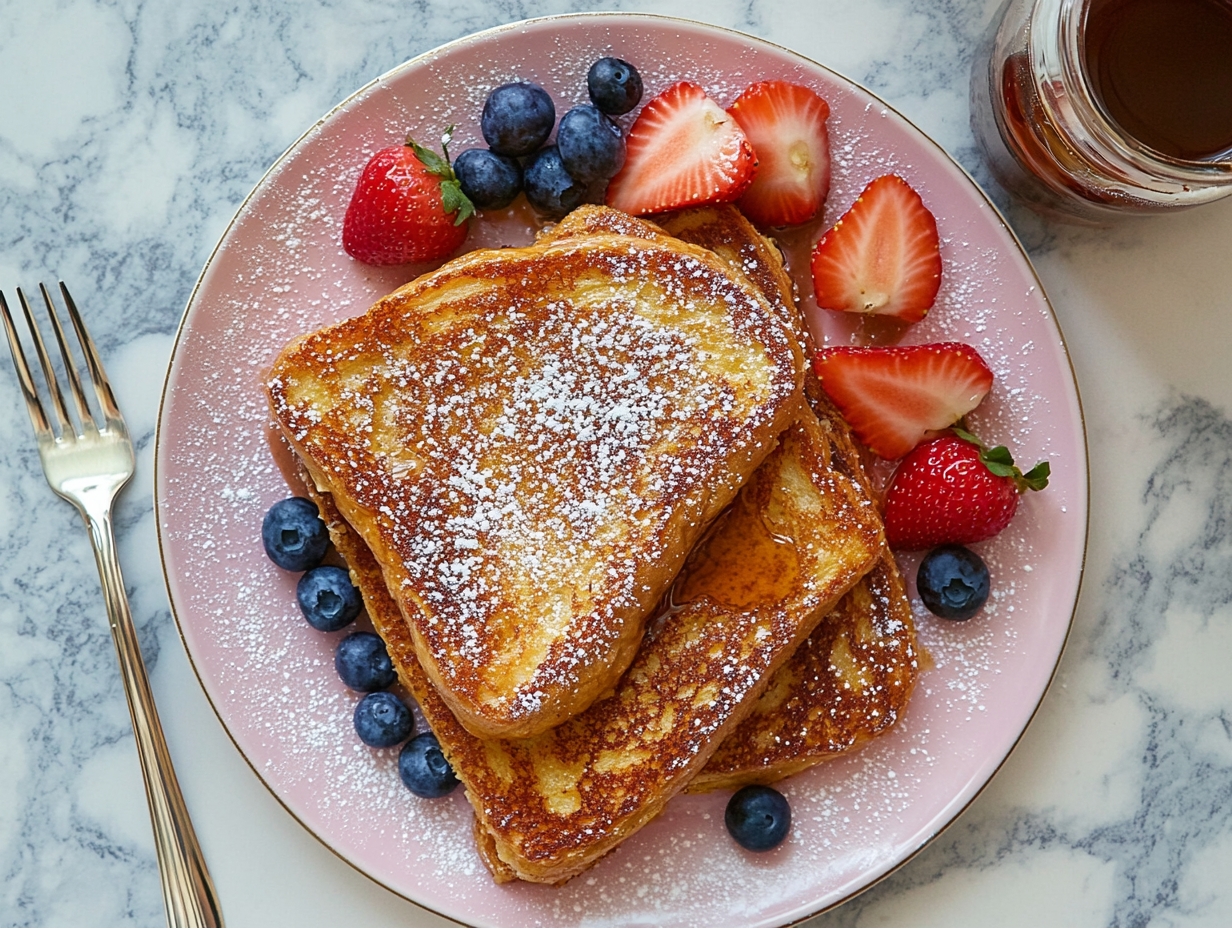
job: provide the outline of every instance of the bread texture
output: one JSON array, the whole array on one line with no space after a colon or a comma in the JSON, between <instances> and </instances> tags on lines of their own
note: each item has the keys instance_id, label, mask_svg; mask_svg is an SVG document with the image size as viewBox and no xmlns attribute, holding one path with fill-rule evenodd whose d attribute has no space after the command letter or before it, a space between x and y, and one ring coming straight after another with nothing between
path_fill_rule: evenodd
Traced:
<instances>
[{"instance_id":1,"label":"bread texture","mask_svg":"<svg viewBox=\"0 0 1232 928\"><path fill-rule=\"evenodd\" d=\"M664 235L652 240L606 231L464 256L386 296L363 315L297 339L278 356L266 380L273 415L320 491L329 493L342 516L372 553L407 625L418 663L451 713L468 732L483 737L530 738L580 713L613 685L634 658L648 618L710 522L725 508L802 410L803 357L797 340L759 289L710 252Z\"/></svg>"},{"instance_id":2,"label":"bread texture","mask_svg":"<svg viewBox=\"0 0 1232 928\"><path fill-rule=\"evenodd\" d=\"M690 556L661 613L650 624L635 661L618 682L583 713L531 739L511 740L475 738L458 722L417 663L408 627L385 589L382 572L356 533L351 532L327 495L311 488L405 685L415 697L475 808L480 852L498 878L556 884L577 875L656 816L672 796L682 790L752 707L776 671L848 590L879 561L885 550L880 517L858 480L834 465L846 428L805 412Z\"/></svg>"},{"instance_id":3,"label":"bread texture","mask_svg":"<svg viewBox=\"0 0 1232 928\"><path fill-rule=\"evenodd\" d=\"M412 626L389 591L388 573L318 479L303 475L395 664L401 683L415 697L474 806L477 849L496 879L558 884L576 876L648 822L678 793L776 780L860 745L893 725L911 693L919 667L909 603L892 556L884 545L880 518L850 430L820 390L810 390L808 406L691 552L652 621L629 669L581 714L525 740L476 736L459 718L420 663ZM660 244L671 242L667 227L713 249L743 286L756 288L796 342L806 336L778 250L731 206L684 211L648 222L602 207L584 207L540 235L539 247L612 234Z\"/></svg>"},{"instance_id":4,"label":"bread texture","mask_svg":"<svg viewBox=\"0 0 1232 928\"><path fill-rule=\"evenodd\" d=\"M910 603L893 556L888 550L872 571L859 581L778 671L747 717L734 729L687 788L690 793L755 784L769 784L857 748L891 728L899 720L913 692L921 666Z\"/></svg>"}]
</instances>

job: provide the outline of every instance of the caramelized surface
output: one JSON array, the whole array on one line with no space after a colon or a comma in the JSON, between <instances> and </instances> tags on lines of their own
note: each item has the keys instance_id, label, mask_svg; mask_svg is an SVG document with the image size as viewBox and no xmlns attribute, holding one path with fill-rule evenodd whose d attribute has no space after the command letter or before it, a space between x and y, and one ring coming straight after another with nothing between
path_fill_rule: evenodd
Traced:
<instances>
[{"instance_id":1,"label":"caramelized surface","mask_svg":"<svg viewBox=\"0 0 1232 928\"><path fill-rule=\"evenodd\" d=\"M860 461L845 424L820 392L809 391L819 418L793 429L693 552L669 595L669 610L654 622L633 667L580 718L525 742L474 738L454 717L416 661L411 633L384 586L384 575L362 540L350 531L328 495L316 495L408 689L414 693L463 781L476 811L476 840L481 855L499 882L519 878L556 883L575 875L658 813L671 795L687 784L690 789L776 780L855 746L891 726L911 692L917 670L910 610L892 556L881 548L879 526ZM661 218L699 241L721 238L727 261L741 255L741 271L761 287L789 327L800 323L777 251L734 208L722 207ZM663 228L601 208L578 210L540 238L544 242L603 231L654 239ZM831 610L824 602L873 566ZM806 642L793 650L792 643L816 625Z\"/></svg>"},{"instance_id":2,"label":"caramelized surface","mask_svg":"<svg viewBox=\"0 0 1232 928\"><path fill-rule=\"evenodd\" d=\"M672 795L684 787L728 733L747 714L775 671L851 586L875 564L885 551L880 519L858 482L834 464L846 428L806 413L744 487L733 507L735 517L722 520L691 556L680 585L691 590L688 603L673 596L671 607L651 623L634 663L617 684L580 715L534 738L518 741L474 738L457 722L417 663L406 625L385 590L379 569L359 538L346 527L327 496L317 495L339 546L364 594L370 615L388 645L404 684L413 692L465 787L484 833L485 858L501 861L494 872L537 882L559 882L580 872L656 815ZM781 586L782 595L735 608L723 603L733 595L724 575L739 568L750 519L795 551L799 566ZM713 597L705 582L707 575L717 583Z\"/></svg>"},{"instance_id":3,"label":"caramelized surface","mask_svg":"<svg viewBox=\"0 0 1232 928\"><path fill-rule=\"evenodd\" d=\"M280 355L267 382L273 414L320 489L331 493L344 517L372 550L410 626L418 660L453 712L470 731L487 736L530 736L578 713L614 682L632 659L646 620L694 543L774 445L775 437L798 415L803 361L799 346L760 292L709 252L661 235L655 241L603 232L515 249L472 253L398 290L364 315L298 339Z\"/></svg>"},{"instance_id":4,"label":"caramelized surface","mask_svg":"<svg viewBox=\"0 0 1232 928\"><path fill-rule=\"evenodd\" d=\"M768 784L856 748L896 724L911 695L920 667L909 600L892 554L888 553L841 601L776 674L748 717L729 735L688 788L691 793L755 783Z\"/></svg>"}]
</instances>

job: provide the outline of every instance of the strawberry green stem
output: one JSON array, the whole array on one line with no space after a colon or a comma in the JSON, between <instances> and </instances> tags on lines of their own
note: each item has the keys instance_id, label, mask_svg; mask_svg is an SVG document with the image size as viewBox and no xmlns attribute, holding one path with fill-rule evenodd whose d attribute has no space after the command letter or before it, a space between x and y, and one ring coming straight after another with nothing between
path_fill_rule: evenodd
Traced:
<instances>
[{"instance_id":1,"label":"strawberry green stem","mask_svg":"<svg viewBox=\"0 0 1232 928\"><path fill-rule=\"evenodd\" d=\"M960 424L953 427L952 431L956 437L976 445L980 450L980 460L994 476L1011 478L1020 494L1044 489L1047 485L1050 475L1050 465L1048 461L1039 462L1024 475L1015 464L1011 454L1007 447L1002 445L989 449L980 439L965 428L965 420L960 420Z\"/></svg>"}]
</instances>

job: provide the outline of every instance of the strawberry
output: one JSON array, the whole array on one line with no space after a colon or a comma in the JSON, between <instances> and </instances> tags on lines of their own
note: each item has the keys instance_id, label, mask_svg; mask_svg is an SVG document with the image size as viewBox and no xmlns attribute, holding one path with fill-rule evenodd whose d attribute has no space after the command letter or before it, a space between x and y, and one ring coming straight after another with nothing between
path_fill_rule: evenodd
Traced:
<instances>
[{"instance_id":1,"label":"strawberry","mask_svg":"<svg viewBox=\"0 0 1232 928\"><path fill-rule=\"evenodd\" d=\"M950 427L978 405L991 388L994 375L973 347L959 343L939 343L915 346L822 348L816 354L813 366L825 390L859 438L872 452L885 459L901 458L933 432Z\"/></svg>"},{"instance_id":2,"label":"strawberry","mask_svg":"<svg viewBox=\"0 0 1232 928\"><path fill-rule=\"evenodd\" d=\"M731 202L738 199L754 178L758 162L741 126L694 83L683 81L669 87L646 104L627 134L625 166L610 180L606 196L606 204L636 216L703 204Z\"/></svg>"},{"instance_id":3,"label":"strawberry","mask_svg":"<svg viewBox=\"0 0 1232 928\"><path fill-rule=\"evenodd\" d=\"M830 112L829 104L810 89L782 81L763 81L748 87L728 110L746 133L756 155L758 166L754 181L740 199L739 206L749 219L764 226L782 226L807 222L816 215L824 203L830 185L830 152L826 121Z\"/></svg>"},{"instance_id":4,"label":"strawberry","mask_svg":"<svg viewBox=\"0 0 1232 928\"><path fill-rule=\"evenodd\" d=\"M452 126L441 141L446 156L439 156L408 138L405 145L387 148L376 153L364 168L344 218L342 242L346 252L358 260L371 265L396 265L414 262L439 261L454 252L466 238L468 231L466 221L475 208L462 192L448 160L447 146L452 132Z\"/></svg>"},{"instance_id":5,"label":"strawberry","mask_svg":"<svg viewBox=\"0 0 1232 928\"><path fill-rule=\"evenodd\" d=\"M926 549L942 544L969 544L989 539L1003 530L1014 516L1022 493L1042 489L1047 485L1051 470L1047 461L1038 464L1024 476L1014 464L1009 451L1003 445L989 450L972 434L956 428L951 433L921 445L903 459L893 477L885 499L885 521L887 542L895 549Z\"/></svg>"},{"instance_id":6,"label":"strawberry","mask_svg":"<svg viewBox=\"0 0 1232 928\"><path fill-rule=\"evenodd\" d=\"M825 309L893 316L911 323L920 320L935 301L940 282L941 264L936 221L917 193L900 176L886 175L872 181L842 218L815 244L811 266L817 303Z\"/></svg>"}]
</instances>

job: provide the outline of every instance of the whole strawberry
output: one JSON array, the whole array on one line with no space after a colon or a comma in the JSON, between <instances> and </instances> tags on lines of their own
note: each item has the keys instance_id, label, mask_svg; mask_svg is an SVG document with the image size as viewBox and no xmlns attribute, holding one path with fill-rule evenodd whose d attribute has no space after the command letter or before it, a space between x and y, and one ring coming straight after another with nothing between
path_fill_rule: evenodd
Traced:
<instances>
[{"instance_id":1,"label":"whole strawberry","mask_svg":"<svg viewBox=\"0 0 1232 928\"><path fill-rule=\"evenodd\" d=\"M438 261L452 254L464 241L468 232L467 219L474 211L473 205L462 192L448 160L447 146L453 127L442 139L444 158L408 139L405 145L387 148L376 153L363 171L344 217L342 243L347 253L359 261L379 266Z\"/></svg>"},{"instance_id":2,"label":"whole strawberry","mask_svg":"<svg viewBox=\"0 0 1232 928\"><path fill-rule=\"evenodd\" d=\"M929 548L942 544L970 544L993 537L1007 526L1015 514L1020 496L1029 490L1041 490L1047 485L1050 469L1048 462L1041 462L1025 475L1015 466L1008 450L1003 445L989 450L972 434L956 428L949 434L919 445L903 459L894 475L885 498L885 521L887 541L892 548L911 550Z\"/></svg>"}]
</instances>

